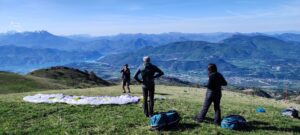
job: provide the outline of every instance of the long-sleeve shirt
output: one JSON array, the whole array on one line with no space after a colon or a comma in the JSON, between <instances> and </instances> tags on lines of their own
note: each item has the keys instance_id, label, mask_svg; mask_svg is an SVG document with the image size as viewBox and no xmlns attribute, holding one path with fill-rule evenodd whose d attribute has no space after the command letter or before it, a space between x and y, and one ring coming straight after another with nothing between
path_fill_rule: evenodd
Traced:
<instances>
[{"instance_id":1,"label":"long-sleeve shirt","mask_svg":"<svg viewBox=\"0 0 300 135\"><path fill-rule=\"evenodd\" d=\"M134 79L139 82L145 84L143 85L151 84L153 83L154 85L154 79L157 78L158 78L163 75L164 75L164 71L163 73L157 66L150 64L152 63L147 63L142 65L137 69L137 70L134 75ZM139 77L140 74L142 74L142 81Z\"/></svg>"},{"instance_id":2,"label":"long-sleeve shirt","mask_svg":"<svg viewBox=\"0 0 300 135\"><path fill-rule=\"evenodd\" d=\"M123 69L120 71L122 74L122 79L125 80L130 80L130 70L128 67L127 70Z\"/></svg>"},{"instance_id":3,"label":"long-sleeve shirt","mask_svg":"<svg viewBox=\"0 0 300 135\"><path fill-rule=\"evenodd\" d=\"M225 86L227 85L227 81L224 79L223 75L217 72L213 73L212 72L209 76L209 78L207 86L208 89L213 91L217 92L221 91L221 86Z\"/></svg>"}]
</instances>

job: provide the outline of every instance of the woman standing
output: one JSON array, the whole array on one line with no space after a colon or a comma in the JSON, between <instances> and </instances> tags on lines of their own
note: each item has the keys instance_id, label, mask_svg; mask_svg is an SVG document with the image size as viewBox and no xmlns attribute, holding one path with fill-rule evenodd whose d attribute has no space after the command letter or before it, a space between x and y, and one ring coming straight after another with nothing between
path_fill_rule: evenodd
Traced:
<instances>
[{"instance_id":1,"label":"woman standing","mask_svg":"<svg viewBox=\"0 0 300 135\"><path fill-rule=\"evenodd\" d=\"M204 119L206 115L211 104L212 103L214 103L215 116L214 117L214 122L216 125L220 125L221 119L221 114L220 103L222 95L221 88L222 86L226 86L227 84L227 83L222 74L220 74L217 70L217 66L214 64L209 64L208 67L208 72L209 78L207 86L207 90L205 99L204 104L200 112L199 113L195 118L196 121L199 122L203 122Z\"/></svg>"}]
</instances>

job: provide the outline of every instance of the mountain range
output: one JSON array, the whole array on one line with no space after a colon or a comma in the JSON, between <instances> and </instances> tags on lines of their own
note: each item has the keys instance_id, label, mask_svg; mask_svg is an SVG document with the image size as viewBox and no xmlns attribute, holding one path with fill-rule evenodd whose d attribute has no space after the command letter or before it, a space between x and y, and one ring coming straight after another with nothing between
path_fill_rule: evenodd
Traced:
<instances>
[{"instance_id":1,"label":"mountain range","mask_svg":"<svg viewBox=\"0 0 300 135\"><path fill-rule=\"evenodd\" d=\"M299 80L299 76L294 75L300 73L299 46L299 41L300 34L290 33L273 34L265 33L176 33L150 34L121 34L113 36L105 36L93 37L85 35L63 36L54 35L46 31L36 31L34 32L19 32L4 33L0 34L0 70L6 70L27 73L33 69L61 65L66 65L91 71L110 77L116 76L119 74L114 72L119 70L122 65L126 63L130 64L132 68L136 68L141 62L141 58L146 55L150 55L154 63L160 66L170 74L189 79L185 74L193 74L193 78L202 77L206 76L206 67L208 63L217 63L219 68L226 76L233 77L249 77L248 82L254 78L263 78L295 80ZM235 82L241 82L240 78L232 80ZM266 82L271 85L275 83L271 82ZM261 79L255 82L261 83ZM253 85L257 83L247 83ZM86 61L93 61L92 63Z\"/></svg>"},{"instance_id":2,"label":"mountain range","mask_svg":"<svg viewBox=\"0 0 300 135\"><path fill-rule=\"evenodd\" d=\"M113 65L120 66L125 63L128 63L137 66L141 61L141 57L148 55L152 57L156 63L166 62L166 67L170 68L179 66L172 66L172 64L179 64L183 62L190 63L187 65L193 65L193 62L198 63L196 62L200 63L197 65L189 67L190 69L202 67L198 65L200 64L201 63L206 63L210 61L216 63L220 63L220 65L229 65L228 70L235 67L225 62L237 59L242 61L249 60L255 60L282 59L298 59L300 56L300 43L292 43L280 40L276 38L265 36L258 35L258 36L235 35L231 37L226 39L219 43L213 43L202 41L189 41L177 42L159 46L155 47L146 47L136 51L133 54L132 52L120 54L113 55L109 55L101 59L100 62L109 63ZM182 70L189 69L183 67Z\"/></svg>"},{"instance_id":3,"label":"mountain range","mask_svg":"<svg viewBox=\"0 0 300 135\"><path fill-rule=\"evenodd\" d=\"M235 35L265 35L283 40L284 41L299 42L300 34L287 33L279 34L268 35L263 33L175 33L177 32L158 34L121 34L113 36L105 36L93 37L85 35L65 36L60 36L52 34L46 31L35 31L33 32L14 32L4 33L0 34L0 46L7 45L11 45L30 48L47 48L68 51L96 51L107 54L124 52L133 51L142 48L146 46L154 46L163 45L175 42L186 41L204 41L214 43L222 42L223 40L231 37Z\"/></svg>"},{"instance_id":4,"label":"mountain range","mask_svg":"<svg viewBox=\"0 0 300 135\"><path fill-rule=\"evenodd\" d=\"M60 36L54 35L46 31L36 31L34 32L22 32L20 33L16 32L8 33L0 35L0 46L5 45L12 45L21 47L34 48L40 48L38 49L45 48L56 49L60 50L71 51L77 50L81 48L83 44L77 41L67 38Z\"/></svg>"},{"instance_id":5,"label":"mountain range","mask_svg":"<svg viewBox=\"0 0 300 135\"><path fill-rule=\"evenodd\" d=\"M217 43L213 43L202 41L182 41L154 47L147 47L134 52L110 55L104 57L97 62L107 64L116 69L120 68L124 63L131 65L132 68L137 68L142 62L142 57L149 55L153 60L153 62L164 70L169 74L175 75L186 80L191 81L191 78L206 78L207 74L206 69L208 63L216 63L221 71L229 78L231 83L240 85L244 84L249 87L254 86L261 86L270 87L282 85L285 80L297 80L289 82L292 87L297 88L300 80L299 76L296 75L300 73L300 43L292 41L285 41L274 37L262 35L248 35L238 34L232 36Z\"/></svg>"},{"instance_id":6,"label":"mountain range","mask_svg":"<svg viewBox=\"0 0 300 135\"><path fill-rule=\"evenodd\" d=\"M4 45L6 46L0 46L0 56L1 66L19 66L34 65L38 65L50 63L63 63L78 62L82 61L93 60L98 58L102 55L101 54L97 52L90 52L70 51L66 51L54 49L44 48L46 49L38 48L32 48L16 46L8 45Z\"/></svg>"}]
</instances>

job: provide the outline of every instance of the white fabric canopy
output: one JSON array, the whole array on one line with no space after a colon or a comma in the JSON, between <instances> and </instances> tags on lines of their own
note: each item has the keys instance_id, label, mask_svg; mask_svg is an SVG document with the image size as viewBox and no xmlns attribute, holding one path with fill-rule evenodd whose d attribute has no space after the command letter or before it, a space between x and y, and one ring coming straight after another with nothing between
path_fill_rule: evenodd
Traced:
<instances>
[{"instance_id":1,"label":"white fabric canopy","mask_svg":"<svg viewBox=\"0 0 300 135\"><path fill-rule=\"evenodd\" d=\"M75 105L94 105L113 104L117 104L121 105L124 104L135 103L139 102L140 98L135 96L126 95L116 96L117 97L109 96L97 96L93 97L83 96L75 96L60 94L35 94L37 95L30 96L26 96L22 99L25 101L33 103L65 103Z\"/></svg>"}]
</instances>

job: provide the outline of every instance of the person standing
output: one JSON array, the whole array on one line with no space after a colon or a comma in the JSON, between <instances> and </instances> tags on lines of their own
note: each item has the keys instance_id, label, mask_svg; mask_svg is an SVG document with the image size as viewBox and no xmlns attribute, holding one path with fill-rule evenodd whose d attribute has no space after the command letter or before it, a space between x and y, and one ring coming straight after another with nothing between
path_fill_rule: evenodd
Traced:
<instances>
[{"instance_id":1,"label":"person standing","mask_svg":"<svg viewBox=\"0 0 300 135\"><path fill-rule=\"evenodd\" d=\"M216 125L220 125L221 121L221 114L220 103L222 95L221 88L221 86L226 86L227 84L227 83L222 74L220 74L217 70L217 66L214 64L209 64L208 67L208 72L209 78L207 86L207 90L205 99L204 104L201 110L198 115L193 119L197 121L198 122L203 122L204 119L206 115L211 104L212 103L214 103L215 116L214 117L214 122Z\"/></svg>"},{"instance_id":2,"label":"person standing","mask_svg":"<svg viewBox=\"0 0 300 135\"><path fill-rule=\"evenodd\" d=\"M137 70L134 76L134 78L137 82L142 83L143 95L144 100L143 105L144 113L146 117L152 116L152 115L154 112L154 100L155 86L154 79L157 78L165 74L158 68L158 67L150 63L150 58L149 56L145 56L143 59L143 63L144 62ZM141 74L142 80L139 79L139 75ZM148 103L148 96L149 98L149 106Z\"/></svg>"},{"instance_id":3,"label":"person standing","mask_svg":"<svg viewBox=\"0 0 300 135\"><path fill-rule=\"evenodd\" d=\"M128 93L130 93L130 83L131 77L130 73L131 75L130 70L128 67L128 64L126 64L122 67L124 68L120 71L122 74L122 85L123 93L126 93L125 86L127 87Z\"/></svg>"}]
</instances>

